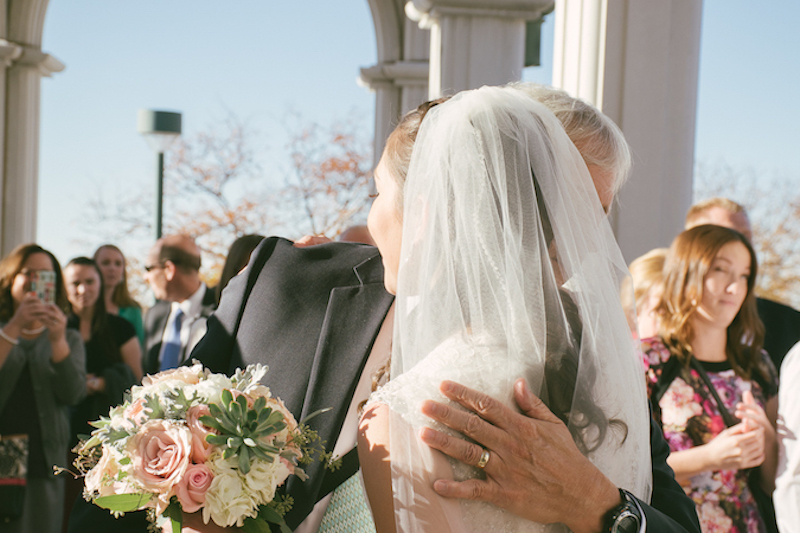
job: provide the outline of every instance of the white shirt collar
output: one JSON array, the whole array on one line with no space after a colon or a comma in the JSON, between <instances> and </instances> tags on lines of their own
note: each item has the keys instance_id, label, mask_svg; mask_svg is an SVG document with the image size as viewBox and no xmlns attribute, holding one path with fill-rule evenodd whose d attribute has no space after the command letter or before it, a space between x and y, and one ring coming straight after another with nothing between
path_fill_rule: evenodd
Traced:
<instances>
[{"instance_id":1,"label":"white shirt collar","mask_svg":"<svg viewBox=\"0 0 800 533\"><path fill-rule=\"evenodd\" d=\"M201 313L203 300L207 289L205 284L201 283L198 289L188 298L181 302L172 302L171 313L173 316L177 309L180 308L186 317L195 318L199 317Z\"/></svg>"}]
</instances>

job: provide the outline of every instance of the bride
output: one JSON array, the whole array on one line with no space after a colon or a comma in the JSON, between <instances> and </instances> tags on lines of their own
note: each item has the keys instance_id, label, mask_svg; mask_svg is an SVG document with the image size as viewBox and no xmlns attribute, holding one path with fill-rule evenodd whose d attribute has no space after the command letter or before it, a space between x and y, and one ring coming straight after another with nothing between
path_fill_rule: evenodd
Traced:
<instances>
[{"instance_id":1,"label":"bride","mask_svg":"<svg viewBox=\"0 0 800 533\"><path fill-rule=\"evenodd\" d=\"M442 380L453 380L514 406L512 386L517 378L524 377L532 389L567 426L576 445L613 483L648 502L651 488L649 418L641 369L635 359L616 287L624 262L605 217L583 160L555 117L546 108L512 87L466 91L443 103L432 102L407 115L392 134L374 176L378 195L369 214L369 228L384 260L386 289L397 295L389 382L372 395L362 416L358 447L366 489L378 532L519 531L561 531L567 526L534 524L487 503L444 499L432 490L435 479L463 480L483 475L480 469L453 461L421 442L420 430L434 423L420 412L425 399L452 404L438 391Z\"/></svg>"}]
</instances>

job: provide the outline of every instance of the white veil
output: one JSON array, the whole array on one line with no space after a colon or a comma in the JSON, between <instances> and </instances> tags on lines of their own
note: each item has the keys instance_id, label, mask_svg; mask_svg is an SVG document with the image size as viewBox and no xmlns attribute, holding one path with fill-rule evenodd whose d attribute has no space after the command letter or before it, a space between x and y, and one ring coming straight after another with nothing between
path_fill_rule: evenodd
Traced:
<instances>
[{"instance_id":1,"label":"white veil","mask_svg":"<svg viewBox=\"0 0 800 533\"><path fill-rule=\"evenodd\" d=\"M648 410L642 369L634 354L628 326L619 300L618 280L628 271L601 207L585 163L556 118L545 107L514 88L487 87L461 93L429 111L418 132L404 189L403 240L399 270L390 383L375 393L372 398L391 407L390 438L394 503L398 531L521 531L560 530L563 526L544 526L523 521L488 504L441 499L429 490L433 480L444 477L460 479L481 474L474 468L448 461L418 440L419 427L433 423L420 413L420 404L427 398L446 401L437 388L447 378L487 393L513 406L512 383L524 376L535 394L566 421L580 449L616 484L648 502L652 483Z\"/></svg>"}]
</instances>

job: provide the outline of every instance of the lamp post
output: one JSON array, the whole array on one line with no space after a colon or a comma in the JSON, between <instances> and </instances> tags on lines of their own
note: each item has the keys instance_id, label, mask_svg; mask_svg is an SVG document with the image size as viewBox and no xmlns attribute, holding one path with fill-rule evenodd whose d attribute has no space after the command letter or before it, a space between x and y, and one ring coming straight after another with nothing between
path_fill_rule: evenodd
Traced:
<instances>
[{"instance_id":1,"label":"lamp post","mask_svg":"<svg viewBox=\"0 0 800 533\"><path fill-rule=\"evenodd\" d=\"M162 237L163 203L163 185L164 153L181 133L181 127L182 117L180 113L145 109L140 109L138 113L137 128L138 132L143 135L148 144L157 153L157 177L155 201L155 236L156 240Z\"/></svg>"}]
</instances>

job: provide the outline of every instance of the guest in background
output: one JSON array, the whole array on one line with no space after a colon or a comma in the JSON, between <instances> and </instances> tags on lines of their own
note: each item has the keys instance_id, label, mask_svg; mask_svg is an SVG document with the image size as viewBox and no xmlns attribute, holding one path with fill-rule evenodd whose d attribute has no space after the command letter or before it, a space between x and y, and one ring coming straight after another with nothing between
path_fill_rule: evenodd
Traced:
<instances>
[{"instance_id":1,"label":"guest in background","mask_svg":"<svg viewBox=\"0 0 800 533\"><path fill-rule=\"evenodd\" d=\"M764 298L757 298L758 314L765 327L764 348L772 359L775 368L780 369L782 361L787 352L800 340L800 312L786 305ZM741 233L752 243L753 233L747 212L743 206L729 199L717 197L703 201L692 206L687 214L685 225L686 229L703 224L713 224L733 229Z\"/></svg>"},{"instance_id":2,"label":"guest in background","mask_svg":"<svg viewBox=\"0 0 800 533\"><path fill-rule=\"evenodd\" d=\"M662 271L667 252L667 248L656 248L632 261L629 266L630 276L623 281L620 291L623 305L632 335L639 339L652 337L657 335L659 322L656 308L661 298L663 290L662 282L663 278Z\"/></svg>"},{"instance_id":3,"label":"guest in background","mask_svg":"<svg viewBox=\"0 0 800 533\"><path fill-rule=\"evenodd\" d=\"M61 269L53 254L35 244L26 244L16 248L0 262L0 435L27 435L29 444L26 493L19 516L3 524L2 531L12 533L56 533L61 530L64 495L64 477L55 477L53 465L66 466L69 435L69 421L68 406L78 403L85 393L85 359L84 346L77 331L67 329L67 318L64 312L68 307ZM54 273L55 281L54 302L44 303L31 288L31 279L42 272Z\"/></svg>"},{"instance_id":4,"label":"guest in background","mask_svg":"<svg viewBox=\"0 0 800 533\"><path fill-rule=\"evenodd\" d=\"M101 271L92 259L79 257L70 261L64 269L66 289L72 312L68 320L68 326L79 331L84 342L86 354L86 397L73 409L72 422L73 438L79 434L88 434L92 428L86 423L107 415L110 407L122 402L124 392L142 379L141 350L133 327L127 320L106 311ZM72 445L78 441L73 440Z\"/></svg>"},{"instance_id":5,"label":"guest in background","mask_svg":"<svg viewBox=\"0 0 800 533\"><path fill-rule=\"evenodd\" d=\"M132 324L123 318L106 312L104 292L101 272L93 260L86 257L79 257L69 261L64 270L64 278L71 311L68 320L68 327L78 330L85 345L86 357L86 397L71 410L71 434L68 449L77 446L80 435L89 435L93 429L88 423L107 415L111 407L121 403L125 392L142 379L141 349ZM67 478L65 495L65 525L69 519L69 512L76 498L81 497L82 479ZM70 456L74 461L74 454L70 451Z\"/></svg>"},{"instance_id":6,"label":"guest in background","mask_svg":"<svg viewBox=\"0 0 800 533\"><path fill-rule=\"evenodd\" d=\"M734 531L758 533L764 531L765 525L754 496L753 489L772 493L777 460L776 424L777 408L777 375L769 356L762 350L763 326L758 317L753 291L757 270L756 256L748 240L740 232L714 225L701 225L682 232L671 245L664 267L664 291L660 306L660 337L642 341L648 388L654 411L672 451L668 459L677 479L694 501L703 531ZM754 467L761 476L747 478Z\"/></svg>"},{"instance_id":7,"label":"guest in background","mask_svg":"<svg viewBox=\"0 0 800 533\"><path fill-rule=\"evenodd\" d=\"M129 321L134 327L141 347L144 347L144 331L142 309L141 305L134 299L129 290L127 283L127 271L126 260L120 249L112 244L104 244L95 251L93 258L100 270L105 294L104 300L106 312L119 316Z\"/></svg>"},{"instance_id":8,"label":"guest in background","mask_svg":"<svg viewBox=\"0 0 800 533\"><path fill-rule=\"evenodd\" d=\"M206 333L206 321L216 307L216 295L200 280L199 271L201 263L200 251L193 239L185 235L174 235L160 238L149 251L145 264L146 278L157 300L156 304L149 309L145 317L146 347L143 359L144 373L149 374L176 367L181 364L194 346Z\"/></svg>"},{"instance_id":9,"label":"guest in background","mask_svg":"<svg viewBox=\"0 0 800 533\"><path fill-rule=\"evenodd\" d=\"M224 290L231 278L238 274L248 264L252 252L264 238L263 236L254 234L241 236L235 240L229 249L219 282L215 289L216 299L218 304Z\"/></svg>"}]
</instances>

